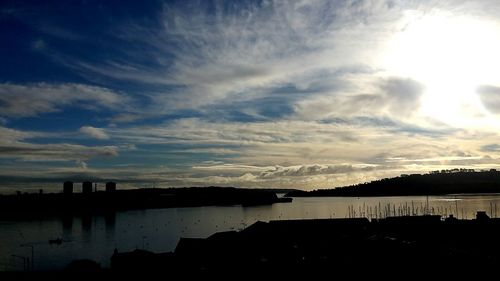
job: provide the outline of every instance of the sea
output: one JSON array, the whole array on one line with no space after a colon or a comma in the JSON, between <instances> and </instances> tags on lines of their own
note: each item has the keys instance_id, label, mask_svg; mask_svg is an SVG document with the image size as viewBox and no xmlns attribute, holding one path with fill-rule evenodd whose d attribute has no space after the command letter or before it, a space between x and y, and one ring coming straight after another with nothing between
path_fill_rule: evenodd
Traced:
<instances>
[{"instance_id":1,"label":"sea","mask_svg":"<svg viewBox=\"0 0 500 281\"><path fill-rule=\"evenodd\" d=\"M34 220L10 221L6 220L0 221L0 270L6 271L39 270L63 270L72 260L89 259L96 261L103 267L109 267L113 251L124 252L142 249L154 252L165 252L174 251L180 237L205 238L220 231L238 231L258 221L305 219L347 218L352 217L382 218L387 216L437 214L445 217L452 215L460 219L474 219L477 211L485 211L491 218L500 215L500 194L469 194L465 195L389 197L310 197L294 198L292 203L279 203L268 205L244 207L240 205L153 209L125 211L103 216L78 216L70 218L50 218Z\"/></svg>"}]
</instances>

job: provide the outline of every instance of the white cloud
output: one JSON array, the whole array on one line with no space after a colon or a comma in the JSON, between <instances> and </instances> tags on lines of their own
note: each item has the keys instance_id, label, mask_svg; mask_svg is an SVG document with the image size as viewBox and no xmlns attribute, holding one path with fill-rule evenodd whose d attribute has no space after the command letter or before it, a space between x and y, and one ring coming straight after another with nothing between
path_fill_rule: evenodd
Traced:
<instances>
[{"instance_id":1,"label":"white cloud","mask_svg":"<svg viewBox=\"0 0 500 281\"><path fill-rule=\"evenodd\" d=\"M81 160L77 160L76 163L76 165L82 169L83 170L87 170L88 165L87 164L86 162Z\"/></svg>"},{"instance_id":2,"label":"white cloud","mask_svg":"<svg viewBox=\"0 0 500 281\"><path fill-rule=\"evenodd\" d=\"M314 164L312 165L303 165L284 167L280 166L276 166L275 169L265 171L260 174L260 177L265 178L270 178L288 176L305 176L327 174L343 174L357 172L365 172L375 170L379 170L382 168L377 165L364 165L334 164Z\"/></svg>"},{"instance_id":3,"label":"white cloud","mask_svg":"<svg viewBox=\"0 0 500 281\"><path fill-rule=\"evenodd\" d=\"M491 86L485 85L478 87L477 91L482 102L485 107L491 112L495 114L499 114L500 112L500 87Z\"/></svg>"},{"instance_id":4,"label":"white cloud","mask_svg":"<svg viewBox=\"0 0 500 281\"><path fill-rule=\"evenodd\" d=\"M85 159L90 159L94 157L112 157L118 155L118 149L114 146L88 146L73 144L61 143L63 144L34 144L22 142L5 145L0 145L0 158L9 159L16 159L24 161L75 161Z\"/></svg>"},{"instance_id":5,"label":"white cloud","mask_svg":"<svg viewBox=\"0 0 500 281\"><path fill-rule=\"evenodd\" d=\"M417 128L400 128L405 124L386 124L357 122L347 123L326 123L315 121L284 121L249 123L219 123L209 122L198 119L182 119L175 122L154 126L142 126L109 129L116 140L140 144L179 145L190 146L184 153L181 149L174 149L176 153L191 154L196 151L214 156L230 155L231 163L224 162L219 165L194 165L197 170L204 169L217 168L223 171L233 170L246 166L249 172L266 166L273 167L277 165L286 166L317 164L339 164L348 163L348 165L365 164L387 164L386 159L393 157L403 157L407 159L440 159L445 160L451 157L482 157L486 155L482 149L484 145L495 143L498 137L498 133L486 133L469 131L427 132ZM222 145L225 149L221 150Z\"/></svg>"},{"instance_id":6,"label":"white cloud","mask_svg":"<svg viewBox=\"0 0 500 281\"><path fill-rule=\"evenodd\" d=\"M381 118L391 118L399 121L416 122L413 118L420 106L420 98L423 93L424 86L413 80L405 78L406 79L396 77L382 78L376 76L363 74L348 78L347 80L357 79L351 83L359 85L353 89L354 86L349 87L351 92L341 89L344 93L319 94L297 102L294 106L296 115L294 117L300 120L317 120L335 118L349 118L358 117Z\"/></svg>"},{"instance_id":7,"label":"white cloud","mask_svg":"<svg viewBox=\"0 0 500 281\"><path fill-rule=\"evenodd\" d=\"M173 151L177 156L184 153L179 145L195 147L184 152L192 160L183 168L155 167L143 162L113 167L95 169L87 166L88 160L100 157L116 157L122 146L87 146L71 144L34 144L26 142L37 134L3 128L6 137L1 138L0 153L2 159L14 159L21 163L34 163L18 165L16 169L3 165L3 174L23 178L47 178L82 177L117 180L132 183L143 183L158 182L159 186L185 186L214 185L256 187L292 187L308 189L324 188L347 185L400 174L450 168L474 168L478 169L498 166L496 147L491 145L498 139L498 134L486 134L479 132L458 131L442 139L438 137L400 133L398 138L387 128L352 125L345 125L297 121L238 124L228 123L211 123L195 119L189 119L166 125L111 129L114 141L136 143L130 148L124 145L123 149L134 149L144 155L173 152L157 147L154 152L143 150L142 144L175 144ZM221 161L201 161L197 164L190 165L194 160L193 153L203 153ZM53 161L70 162L71 166L65 168ZM33 165L25 172L19 170L19 165ZM35 164L43 160L44 166ZM221 150L220 145L227 147Z\"/></svg>"},{"instance_id":8,"label":"white cloud","mask_svg":"<svg viewBox=\"0 0 500 281\"><path fill-rule=\"evenodd\" d=\"M45 41L41 39L37 39L39 40L34 41L32 45L34 49L39 51L45 49L46 45Z\"/></svg>"},{"instance_id":9,"label":"white cloud","mask_svg":"<svg viewBox=\"0 0 500 281\"><path fill-rule=\"evenodd\" d=\"M5 83L0 85L0 115L8 117L27 117L36 116L43 113L55 112L63 110L66 106L75 106L92 110L101 109L105 109L126 110L131 100L127 95L116 92L106 88L81 84L66 83L60 84L55 84L39 83L28 85L22 85Z\"/></svg>"},{"instance_id":10,"label":"white cloud","mask_svg":"<svg viewBox=\"0 0 500 281\"><path fill-rule=\"evenodd\" d=\"M104 129L90 126L83 126L78 130L82 133L91 137L98 139L104 140L109 138L108 134L106 133Z\"/></svg>"},{"instance_id":11,"label":"white cloud","mask_svg":"<svg viewBox=\"0 0 500 281\"><path fill-rule=\"evenodd\" d=\"M240 172L263 172L268 170L272 168L272 167L253 166L249 165L234 164L226 163L221 163L214 165L210 163L207 164L209 165L203 165L195 166L191 167L196 170L214 171L219 172L235 171Z\"/></svg>"},{"instance_id":12,"label":"white cloud","mask_svg":"<svg viewBox=\"0 0 500 281\"><path fill-rule=\"evenodd\" d=\"M42 136L43 134L44 133L31 132L27 131L23 131L12 129L6 127L0 126L0 144L8 145L9 144L15 143L20 140L32 138L38 136Z\"/></svg>"},{"instance_id":13,"label":"white cloud","mask_svg":"<svg viewBox=\"0 0 500 281\"><path fill-rule=\"evenodd\" d=\"M17 130L0 126L0 158L7 159L13 159L25 161L81 161L97 157L113 157L118 155L119 148L115 146L87 146L78 144L62 143L32 143L28 141L31 139L49 137L57 137L57 135L50 133Z\"/></svg>"}]
</instances>

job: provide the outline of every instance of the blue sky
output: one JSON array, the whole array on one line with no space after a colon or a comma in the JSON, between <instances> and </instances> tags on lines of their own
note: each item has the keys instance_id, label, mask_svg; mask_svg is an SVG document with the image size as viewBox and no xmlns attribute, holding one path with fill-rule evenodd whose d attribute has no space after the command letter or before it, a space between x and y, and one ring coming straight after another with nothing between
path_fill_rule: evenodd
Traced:
<instances>
[{"instance_id":1,"label":"blue sky","mask_svg":"<svg viewBox=\"0 0 500 281\"><path fill-rule=\"evenodd\" d=\"M0 179L3 187L22 182L59 182L67 179L114 180L131 186L155 182L157 186L215 185L253 187L290 187L306 189L336 187L395 175L458 167L480 169L497 168L499 163L500 79L500 56L497 51L500 47L500 5L494 1L317 1L56 1L3 1L0 5Z\"/></svg>"}]
</instances>

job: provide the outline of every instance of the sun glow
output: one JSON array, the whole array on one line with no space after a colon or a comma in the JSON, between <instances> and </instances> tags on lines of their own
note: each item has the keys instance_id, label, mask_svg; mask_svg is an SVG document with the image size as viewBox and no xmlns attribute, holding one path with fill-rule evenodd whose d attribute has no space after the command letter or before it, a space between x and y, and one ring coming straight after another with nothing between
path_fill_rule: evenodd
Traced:
<instances>
[{"instance_id":1,"label":"sun glow","mask_svg":"<svg viewBox=\"0 0 500 281\"><path fill-rule=\"evenodd\" d=\"M431 15L416 15L408 13L403 26L389 42L383 60L384 69L388 71L390 75L409 77L423 83L425 87L425 93L422 98L419 114L424 117L429 117L452 126L462 127L491 125L490 113L485 109L476 92L477 87L481 85L498 85L500 69L500 28L491 22L481 21L474 18L443 13L435 13Z\"/></svg>"}]
</instances>

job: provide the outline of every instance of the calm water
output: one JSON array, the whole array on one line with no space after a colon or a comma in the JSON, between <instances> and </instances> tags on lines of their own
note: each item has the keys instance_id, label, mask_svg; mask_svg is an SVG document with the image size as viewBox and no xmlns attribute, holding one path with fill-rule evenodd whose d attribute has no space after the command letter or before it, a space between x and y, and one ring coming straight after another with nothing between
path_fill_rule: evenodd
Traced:
<instances>
[{"instance_id":1,"label":"calm water","mask_svg":"<svg viewBox=\"0 0 500 281\"><path fill-rule=\"evenodd\" d=\"M239 230L259 220L263 221L291 219L346 217L363 214L367 216L383 216L394 213L399 214L403 212L412 214L426 212L427 197L386 197L352 198L327 197L295 198L292 203L276 204L269 206L243 207L239 206L159 209L119 212L112 216L76 217L72 219L52 219L16 222L0 221L0 270L23 270L23 258L31 258L32 246L34 251L34 269L62 269L72 260L87 258L98 261L103 267L108 267L110 258L115 248L121 251L130 251L138 248L158 252L173 251L180 237L206 237L218 231ZM473 218L477 210L484 210L491 216L496 216L498 205L498 215L500 215L500 195L428 196L429 210L436 214L452 214L460 218ZM60 238L64 241L58 245L48 240Z\"/></svg>"}]
</instances>

